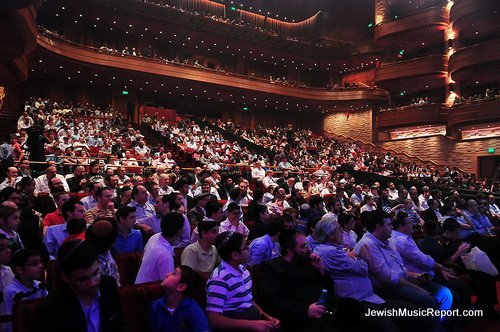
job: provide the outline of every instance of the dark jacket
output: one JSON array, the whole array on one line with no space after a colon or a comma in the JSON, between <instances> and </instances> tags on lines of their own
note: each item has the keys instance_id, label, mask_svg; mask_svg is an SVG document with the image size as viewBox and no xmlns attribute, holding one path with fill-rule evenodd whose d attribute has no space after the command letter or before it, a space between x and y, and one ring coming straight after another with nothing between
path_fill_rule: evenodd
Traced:
<instances>
[{"instance_id":1,"label":"dark jacket","mask_svg":"<svg viewBox=\"0 0 500 332\"><path fill-rule=\"evenodd\" d=\"M317 302L321 294L323 289L327 289L329 294L333 295L331 284L331 280L326 275L324 276L311 265L300 266L288 262L281 257L274 259L261 264L256 272L255 285L257 286L259 302L267 313L281 320L283 330L290 331L300 330L309 323L308 312L310 304Z\"/></svg>"},{"instance_id":2,"label":"dark jacket","mask_svg":"<svg viewBox=\"0 0 500 332\"><path fill-rule=\"evenodd\" d=\"M45 298L39 313L38 319L40 332L87 332L86 319L79 300L67 285L63 285L62 287L53 291ZM100 303L100 332L112 332L125 331L122 318L116 284L115 280L111 277L102 275L101 279L99 305Z\"/></svg>"}]
</instances>

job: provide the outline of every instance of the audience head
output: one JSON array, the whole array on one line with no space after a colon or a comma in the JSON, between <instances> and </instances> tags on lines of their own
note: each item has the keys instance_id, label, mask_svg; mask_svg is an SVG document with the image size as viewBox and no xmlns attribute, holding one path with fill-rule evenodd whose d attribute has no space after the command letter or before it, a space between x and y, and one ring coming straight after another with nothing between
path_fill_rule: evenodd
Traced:
<instances>
[{"instance_id":1,"label":"audience head","mask_svg":"<svg viewBox=\"0 0 500 332\"><path fill-rule=\"evenodd\" d=\"M371 233L380 240L384 241L390 238L392 232L392 228L391 221L389 215L385 212L381 210L376 210L368 213L365 224L367 231Z\"/></svg>"},{"instance_id":2,"label":"audience head","mask_svg":"<svg viewBox=\"0 0 500 332\"><path fill-rule=\"evenodd\" d=\"M206 216L211 219L215 220L216 222L220 222L224 218L224 214L222 205L217 201L209 201L205 206Z\"/></svg>"},{"instance_id":3,"label":"audience head","mask_svg":"<svg viewBox=\"0 0 500 332\"><path fill-rule=\"evenodd\" d=\"M94 247L96 251L100 254L105 254L109 250L110 250L116 239L118 232L118 226L116 220L113 218L102 218L96 218L93 224L89 225L86 231L85 236L85 240Z\"/></svg>"},{"instance_id":4,"label":"audience head","mask_svg":"<svg viewBox=\"0 0 500 332\"><path fill-rule=\"evenodd\" d=\"M81 202L74 199L69 199L62 205L61 212L65 221L68 221L72 219L83 219L85 214L85 209Z\"/></svg>"},{"instance_id":5,"label":"audience head","mask_svg":"<svg viewBox=\"0 0 500 332\"><path fill-rule=\"evenodd\" d=\"M136 207L127 206L123 206L116 210L116 218L119 224L124 226L128 228L131 228L135 225L136 221Z\"/></svg>"},{"instance_id":6,"label":"audience head","mask_svg":"<svg viewBox=\"0 0 500 332\"><path fill-rule=\"evenodd\" d=\"M218 253L222 260L228 262L228 263L241 264L245 263L248 259L249 255L249 251L244 237L241 233L229 231L227 231L218 235L216 239L215 244Z\"/></svg>"},{"instance_id":7,"label":"audience head","mask_svg":"<svg viewBox=\"0 0 500 332\"><path fill-rule=\"evenodd\" d=\"M18 210L14 208L7 206L0 206L0 228L3 230L8 233L12 233L12 231L17 231L20 221L20 216Z\"/></svg>"},{"instance_id":8,"label":"audience head","mask_svg":"<svg viewBox=\"0 0 500 332\"><path fill-rule=\"evenodd\" d=\"M57 254L57 258L63 279L69 286L78 298L88 297L93 298L97 297L101 278L101 273L99 264L97 258L98 254L92 245L86 241L75 239L63 243L59 249Z\"/></svg>"},{"instance_id":9,"label":"audience head","mask_svg":"<svg viewBox=\"0 0 500 332\"><path fill-rule=\"evenodd\" d=\"M200 279L196 272L192 270L189 266L181 265L172 272L167 274L167 275L161 282L161 287L168 293L173 292L178 293L182 293L184 297L189 297L193 296L194 291L198 288L197 286L200 281Z\"/></svg>"},{"instance_id":10,"label":"audience head","mask_svg":"<svg viewBox=\"0 0 500 332\"><path fill-rule=\"evenodd\" d=\"M12 256L10 266L17 279L24 278L28 280L40 280L42 276L44 271L40 253L36 250L31 248L24 248L16 251Z\"/></svg>"},{"instance_id":11,"label":"audience head","mask_svg":"<svg viewBox=\"0 0 500 332\"><path fill-rule=\"evenodd\" d=\"M203 220L198 223L198 232L200 239L208 240L207 241L208 243L213 244L215 243L215 240L218 234L218 231L219 223L215 221L211 221Z\"/></svg>"},{"instance_id":12,"label":"audience head","mask_svg":"<svg viewBox=\"0 0 500 332\"><path fill-rule=\"evenodd\" d=\"M279 241L281 253L282 257L286 260L290 262L301 263L308 261L311 253L310 247L305 235L300 233L293 229L286 229L281 232L279 237Z\"/></svg>"},{"instance_id":13,"label":"audience head","mask_svg":"<svg viewBox=\"0 0 500 332\"><path fill-rule=\"evenodd\" d=\"M161 232L162 236L167 239L174 238L178 236L182 229L184 224L184 218L182 214L174 212L171 212L164 216L163 216L160 224Z\"/></svg>"}]
</instances>

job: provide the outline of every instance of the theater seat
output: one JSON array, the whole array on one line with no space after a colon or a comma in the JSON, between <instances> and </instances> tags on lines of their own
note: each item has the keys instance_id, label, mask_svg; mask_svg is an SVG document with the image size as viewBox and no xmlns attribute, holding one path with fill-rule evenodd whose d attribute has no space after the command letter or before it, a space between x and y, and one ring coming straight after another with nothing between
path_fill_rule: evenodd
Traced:
<instances>
[{"instance_id":1,"label":"theater seat","mask_svg":"<svg viewBox=\"0 0 500 332\"><path fill-rule=\"evenodd\" d=\"M116 256L116 261L120 275L120 282L122 286L133 285L137 276L142 260L143 252L137 252L135 253L120 254Z\"/></svg>"},{"instance_id":2,"label":"theater seat","mask_svg":"<svg viewBox=\"0 0 500 332\"><path fill-rule=\"evenodd\" d=\"M36 321L37 313L44 299L34 299L32 300L25 300L14 304L12 317L13 321L13 331L20 332L36 332L40 330L36 325Z\"/></svg>"},{"instance_id":3,"label":"theater seat","mask_svg":"<svg viewBox=\"0 0 500 332\"><path fill-rule=\"evenodd\" d=\"M151 301L161 297L163 293L159 282L152 282L143 284L125 286L120 288L119 291L120 303L123 311L123 315L128 327L129 332L138 332L149 331L149 323L148 314Z\"/></svg>"},{"instance_id":4,"label":"theater seat","mask_svg":"<svg viewBox=\"0 0 500 332\"><path fill-rule=\"evenodd\" d=\"M47 274L46 278L46 282L47 288L49 291L55 288L59 285L60 285L64 282L61 276L58 262L54 260L52 260L47 263L46 268Z\"/></svg>"}]
</instances>

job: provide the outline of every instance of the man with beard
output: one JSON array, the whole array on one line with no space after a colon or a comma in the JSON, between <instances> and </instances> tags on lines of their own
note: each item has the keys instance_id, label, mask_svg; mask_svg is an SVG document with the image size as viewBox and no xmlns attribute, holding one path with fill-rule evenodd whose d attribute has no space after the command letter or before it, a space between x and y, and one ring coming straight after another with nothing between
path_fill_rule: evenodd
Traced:
<instances>
[{"instance_id":1,"label":"man with beard","mask_svg":"<svg viewBox=\"0 0 500 332\"><path fill-rule=\"evenodd\" d=\"M88 242L81 240L72 240L63 244L58 251L58 260L64 285L50 293L42 305L38 314L39 330L59 332L70 331L80 332L89 331L99 331L106 332L123 330L123 323L115 280L112 277L101 275L96 252Z\"/></svg>"},{"instance_id":2,"label":"man with beard","mask_svg":"<svg viewBox=\"0 0 500 332\"><path fill-rule=\"evenodd\" d=\"M69 187L71 193L72 192L83 192L84 188L84 187L87 182L85 178L85 167L80 165L76 166L73 172L73 176L67 179L66 181Z\"/></svg>"},{"instance_id":3,"label":"man with beard","mask_svg":"<svg viewBox=\"0 0 500 332\"><path fill-rule=\"evenodd\" d=\"M329 302L325 305L317 304L323 289L327 290L329 295L333 295L332 284L325 272L322 259L316 254L312 254L305 235L292 229L288 229L281 232L279 240L281 256L261 264L255 271L259 299L263 309L280 320L284 331L331 331L334 325L337 329L340 325L332 319L332 313L327 309ZM350 307L351 315L362 310L355 305Z\"/></svg>"},{"instance_id":4,"label":"man with beard","mask_svg":"<svg viewBox=\"0 0 500 332\"><path fill-rule=\"evenodd\" d=\"M229 175L228 175L222 179L222 184L219 188L218 190L219 196L221 200L228 200L229 198L229 193L234 187L234 182L233 178Z\"/></svg>"}]
</instances>

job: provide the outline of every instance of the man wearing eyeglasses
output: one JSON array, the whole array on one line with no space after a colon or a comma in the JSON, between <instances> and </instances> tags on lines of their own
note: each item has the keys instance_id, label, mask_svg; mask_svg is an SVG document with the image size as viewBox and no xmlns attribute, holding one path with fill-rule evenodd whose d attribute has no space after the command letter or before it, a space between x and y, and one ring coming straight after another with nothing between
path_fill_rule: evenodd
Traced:
<instances>
[{"instance_id":1,"label":"man wearing eyeglasses","mask_svg":"<svg viewBox=\"0 0 500 332\"><path fill-rule=\"evenodd\" d=\"M66 331L81 332L100 332L123 331L123 323L116 286L114 279L101 274L97 258L97 253L88 242L80 240L72 240L63 244L60 248L57 256L64 284L54 290L44 301L39 312L38 321L39 331L62 332Z\"/></svg>"}]
</instances>

